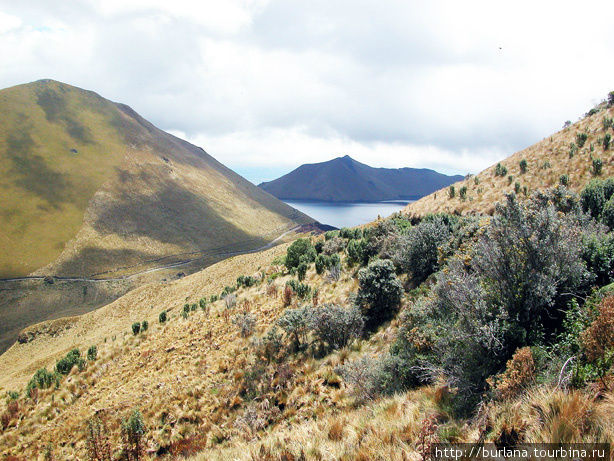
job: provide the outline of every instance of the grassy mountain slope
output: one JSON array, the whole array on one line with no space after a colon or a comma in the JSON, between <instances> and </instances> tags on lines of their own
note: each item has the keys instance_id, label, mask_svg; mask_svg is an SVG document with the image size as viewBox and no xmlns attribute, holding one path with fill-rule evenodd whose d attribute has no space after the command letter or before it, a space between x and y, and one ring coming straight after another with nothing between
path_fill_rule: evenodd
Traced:
<instances>
[{"instance_id":1,"label":"grassy mountain slope","mask_svg":"<svg viewBox=\"0 0 614 461\"><path fill-rule=\"evenodd\" d=\"M418 198L460 179L460 176L448 176L426 169L402 168L398 169L374 168L356 161L347 155L326 162L303 165L289 173L273 181L260 184L259 186L276 197L284 199L332 201L374 201Z\"/></svg>"},{"instance_id":2,"label":"grassy mountain slope","mask_svg":"<svg viewBox=\"0 0 614 461\"><path fill-rule=\"evenodd\" d=\"M614 175L614 145L604 150L604 139L607 134L614 137L613 127L605 128L604 118L611 120L614 116L614 107L608 108L602 103L593 115L588 116L527 148L515 153L499 163L507 169L506 175L496 175L496 164L473 176L465 179L454 184L455 198L450 198L448 189L439 190L411 204L406 208L406 212L418 216L438 212L451 212L463 214L492 213L496 202L502 200L505 194L516 189L523 195L525 191L528 196L534 190L558 185L563 175L567 178L569 188L575 191L580 191L593 176L593 159L601 160L603 164L601 175L605 177ZM520 163L524 159L527 163L526 173L521 171ZM578 136L587 135L583 145L579 147ZM463 187L467 188L465 200L461 197L460 192Z\"/></svg>"},{"instance_id":3,"label":"grassy mountain slope","mask_svg":"<svg viewBox=\"0 0 614 461\"><path fill-rule=\"evenodd\" d=\"M81 275L99 274L169 256L224 247L238 250L257 248L291 227L311 221L308 217L282 203L222 165L201 149L156 128L127 106L109 101L93 93L54 81L45 80L0 91L0 189L1 196L11 198L0 203L0 238L3 250L0 256L0 278L30 274Z\"/></svg>"}]
</instances>

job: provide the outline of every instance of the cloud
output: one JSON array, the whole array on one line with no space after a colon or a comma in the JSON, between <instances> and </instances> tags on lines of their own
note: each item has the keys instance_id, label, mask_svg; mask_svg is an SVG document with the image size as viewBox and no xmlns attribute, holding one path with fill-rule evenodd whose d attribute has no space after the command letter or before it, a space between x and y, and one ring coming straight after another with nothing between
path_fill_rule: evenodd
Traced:
<instances>
[{"instance_id":1,"label":"cloud","mask_svg":"<svg viewBox=\"0 0 614 461\"><path fill-rule=\"evenodd\" d=\"M259 166L269 172L345 153L374 166L430 167L449 173L474 172L560 129L564 120L578 118L612 89L614 39L609 22L614 15L614 4L588 0L580 7L559 2L422 1L312 0L230 0L225 2L182 0L95 0L62 2L58 5L42 0L15 2L0 0L0 52L4 59L0 75L0 86L8 86L41 78L53 78L93 90L110 99L128 104L159 127L181 133L233 168L249 164L252 180Z\"/></svg>"}]
</instances>

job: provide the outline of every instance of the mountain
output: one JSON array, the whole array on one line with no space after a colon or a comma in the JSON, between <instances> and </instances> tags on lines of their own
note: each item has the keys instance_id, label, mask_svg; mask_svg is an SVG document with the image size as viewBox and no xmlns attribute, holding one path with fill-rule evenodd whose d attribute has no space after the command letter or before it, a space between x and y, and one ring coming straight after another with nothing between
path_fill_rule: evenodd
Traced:
<instances>
[{"instance_id":1,"label":"mountain","mask_svg":"<svg viewBox=\"0 0 614 461\"><path fill-rule=\"evenodd\" d=\"M599 176L606 177L614 175L614 142L610 141L613 129L614 105L609 105L604 102L589 111L585 117L536 143L500 161L472 177L468 177L454 184L454 197L450 197L449 189L439 190L407 206L406 212L416 216L437 212L447 212L459 214L492 214L496 202L501 201L506 193L516 191L523 197L530 195L533 191L565 183L571 190L579 191L592 179ZM460 193L463 188L467 188L465 194ZM521 168L521 162L526 164L526 168ZM600 164L599 172L594 168Z\"/></svg>"},{"instance_id":2,"label":"mountain","mask_svg":"<svg viewBox=\"0 0 614 461\"><path fill-rule=\"evenodd\" d=\"M119 267L124 274L151 261L162 260L167 264L185 259L188 253L214 251L239 251L259 248L289 229L313 220L258 188L214 159L202 149L158 129L126 105L112 102L94 93L52 80L42 80L0 90L0 195L4 198L0 203L0 278L34 275L81 276L99 274L116 274Z\"/></svg>"},{"instance_id":3,"label":"mountain","mask_svg":"<svg viewBox=\"0 0 614 461\"><path fill-rule=\"evenodd\" d=\"M427 169L402 168L398 169L374 168L358 162L347 155L326 162L302 165L291 172L273 181L261 183L259 187L280 199L295 200L312 200L332 202L343 202L376 201L402 199L416 199L462 179L461 175L449 176Z\"/></svg>"}]
</instances>

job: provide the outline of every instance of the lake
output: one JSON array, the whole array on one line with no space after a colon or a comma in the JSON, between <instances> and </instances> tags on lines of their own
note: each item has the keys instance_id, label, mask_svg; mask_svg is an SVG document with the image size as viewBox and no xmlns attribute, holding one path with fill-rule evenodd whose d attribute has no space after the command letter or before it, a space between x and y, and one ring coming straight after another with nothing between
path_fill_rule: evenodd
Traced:
<instances>
[{"instance_id":1,"label":"lake","mask_svg":"<svg viewBox=\"0 0 614 461\"><path fill-rule=\"evenodd\" d=\"M363 224L376 220L378 216L386 217L402 209L413 201L394 201L358 203L352 202L325 202L303 201L290 201L284 200L284 202L310 216L323 224L327 224L338 228L347 227L351 227Z\"/></svg>"}]
</instances>

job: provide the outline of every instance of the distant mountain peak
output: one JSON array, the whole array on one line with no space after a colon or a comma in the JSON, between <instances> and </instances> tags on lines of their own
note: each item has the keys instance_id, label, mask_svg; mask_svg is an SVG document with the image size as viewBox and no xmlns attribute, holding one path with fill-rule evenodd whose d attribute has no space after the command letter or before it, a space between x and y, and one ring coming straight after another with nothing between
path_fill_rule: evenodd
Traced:
<instances>
[{"instance_id":1,"label":"distant mountain peak","mask_svg":"<svg viewBox=\"0 0 614 461\"><path fill-rule=\"evenodd\" d=\"M398 199L417 199L434 191L462 179L462 176L449 176L427 169L403 168L399 169L375 168L359 162L346 154L325 162L303 165L284 176L273 181L260 184L260 187L278 198L294 200L313 200L333 202L351 201L349 202L391 200Z\"/></svg>"}]
</instances>

